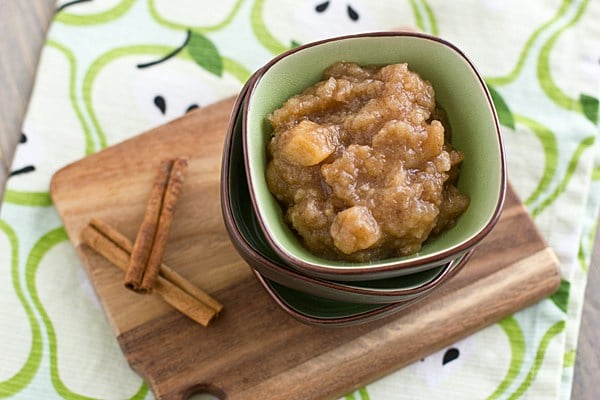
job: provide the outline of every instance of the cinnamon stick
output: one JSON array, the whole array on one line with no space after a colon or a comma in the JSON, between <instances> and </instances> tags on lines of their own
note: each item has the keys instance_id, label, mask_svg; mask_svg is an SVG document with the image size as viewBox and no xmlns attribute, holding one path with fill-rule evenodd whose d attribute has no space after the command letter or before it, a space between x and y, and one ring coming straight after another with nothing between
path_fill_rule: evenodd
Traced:
<instances>
[{"instance_id":1,"label":"cinnamon stick","mask_svg":"<svg viewBox=\"0 0 600 400\"><path fill-rule=\"evenodd\" d=\"M151 291L158 276L169 234L177 201L182 188L187 161L184 159L179 158L172 160L167 160L161 163L158 174L155 179L147 205L145 214L133 247L125 278L125 286L135 291L142 292L147 292Z\"/></svg>"},{"instance_id":2,"label":"cinnamon stick","mask_svg":"<svg viewBox=\"0 0 600 400\"><path fill-rule=\"evenodd\" d=\"M158 276L154 290L163 300L188 317L204 326L208 326L210 322L223 308L219 302L184 278L166 265L162 263L161 272L167 271L166 276ZM82 241L113 264L122 270L127 271L133 243L118 231L107 224L97 219L93 219L82 231L81 236ZM183 282L185 287L179 286Z\"/></svg>"},{"instance_id":3,"label":"cinnamon stick","mask_svg":"<svg viewBox=\"0 0 600 400\"><path fill-rule=\"evenodd\" d=\"M147 203L142 223L139 229L127 268L124 283L126 287L135 291L141 291L141 284L146 268L152 245L162 203L172 164L172 160L166 160L161 163L153 184Z\"/></svg>"},{"instance_id":4,"label":"cinnamon stick","mask_svg":"<svg viewBox=\"0 0 600 400\"><path fill-rule=\"evenodd\" d=\"M170 231L177 202L183 186L184 178L184 173L187 168L187 159L176 158L173 162L158 222L158 226L156 228L154 242L149 257L145 274L141 283L142 290L151 290L158 276L163 259L164 251L168 242Z\"/></svg>"},{"instance_id":5,"label":"cinnamon stick","mask_svg":"<svg viewBox=\"0 0 600 400\"><path fill-rule=\"evenodd\" d=\"M161 263L160 275L189 294L193 297L214 309L218 313L222 310L223 306L221 303L205 292L164 263ZM133 246L133 242L120 232L105 222L97 218L93 218L89 223L89 225L118 246L123 249L128 253L131 253Z\"/></svg>"}]
</instances>

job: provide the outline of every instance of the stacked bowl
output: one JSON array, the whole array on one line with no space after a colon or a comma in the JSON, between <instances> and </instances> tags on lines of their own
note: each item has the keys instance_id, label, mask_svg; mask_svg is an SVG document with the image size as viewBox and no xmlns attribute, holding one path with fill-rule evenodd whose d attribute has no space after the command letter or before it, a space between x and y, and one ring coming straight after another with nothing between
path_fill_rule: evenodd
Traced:
<instances>
[{"instance_id":1,"label":"stacked bowl","mask_svg":"<svg viewBox=\"0 0 600 400\"><path fill-rule=\"evenodd\" d=\"M305 323L322 326L335 326L362 323L402 310L423 299L455 276L467 262L474 248L490 231L497 221L502 208L506 186L505 158L501 136L493 104L484 82L471 61L455 46L436 37L408 32L382 32L334 38L298 47L274 59L255 73L241 91L232 112L224 148L221 178L221 203L226 228L236 250L254 270L256 277L270 295L286 312ZM266 146L273 133L265 118L289 98L318 81L324 69L338 61L354 62L360 65L380 65L404 63L434 86L437 102L445 109L453 134L451 144L465 153L457 188L470 197L469 207L452 228L426 241L419 252L413 255L366 262L331 261L313 254L304 247L295 232L285 223L281 207L268 188L265 176L267 157Z\"/></svg>"}]
</instances>

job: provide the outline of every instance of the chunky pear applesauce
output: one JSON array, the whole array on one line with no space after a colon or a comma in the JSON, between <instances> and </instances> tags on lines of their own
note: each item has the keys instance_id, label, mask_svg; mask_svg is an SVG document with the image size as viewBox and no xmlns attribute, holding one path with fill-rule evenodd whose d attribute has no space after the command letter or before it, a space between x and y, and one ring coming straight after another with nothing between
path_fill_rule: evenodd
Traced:
<instances>
[{"instance_id":1,"label":"chunky pear applesauce","mask_svg":"<svg viewBox=\"0 0 600 400\"><path fill-rule=\"evenodd\" d=\"M308 250L317 255L330 259L362 262L418 252L427 238L450 228L469 205L469 198L457 190L456 185L463 154L452 147L449 141L449 128L443 110L436 106L434 89L430 83L408 69L407 64L362 67L353 63L339 62L324 70L323 80L287 100L283 106L267 116L274 132L267 149L269 159L266 174L269 189L282 205L286 220L297 233Z\"/></svg>"}]
</instances>

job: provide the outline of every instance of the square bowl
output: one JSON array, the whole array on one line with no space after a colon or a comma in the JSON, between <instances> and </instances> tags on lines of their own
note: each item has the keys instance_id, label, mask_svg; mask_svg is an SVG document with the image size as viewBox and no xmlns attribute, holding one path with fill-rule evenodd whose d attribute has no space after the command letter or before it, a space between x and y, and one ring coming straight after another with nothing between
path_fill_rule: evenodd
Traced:
<instances>
[{"instance_id":1,"label":"square bowl","mask_svg":"<svg viewBox=\"0 0 600 400\"><path fill-rule=\"evenodd\" d=\"M301 46L275 58L258 71L248 89L242 120L244 159L252 206L258 218L260 227L273 250L290 266L307 275L340 281L378 279L413 273L441 265L469 251L488 234L499 218L506 190L506 165L503 143L493 102L483 79L474 65L462 51L452 44L437 37L409 32L378 32L329 39ZM436 100L446 112L452 131L452 145L465 154L457 187L470 198L469 207L452 228L427 240L416 254L361 263L329 260L313 254L304 247L297 236L284 220L281 207L268 188L265 176L267 161L266 146L273 132L265 118L289 98L320 80L324 69L338 61L354 62L360 65L382 65L407 62L409 68L431 83L436 93Z\"/></svg>"},{"instance_id":2,"label":"square bowl","mask_svg":"<svg viewBox=\"0 0 600 400\"><path fill-rule=\"evenodd\" d=\"M288 268L280 257L272 249L259 227L256 216L250 204L250 199L243 159L242 139L240 110L245 98L246 89L243 89L234 106L224 145L221 173L221 204L225 227L236 250L251 267L263 277L278 284L316 298L325 298L331 301L365 304L384 304L420 298L442 285L462 268L468 259L468 255L457 258L442 266L417 273L377 280L345 282L331 281L304 275L294 269Z\"/></svg>"}]
</instances>

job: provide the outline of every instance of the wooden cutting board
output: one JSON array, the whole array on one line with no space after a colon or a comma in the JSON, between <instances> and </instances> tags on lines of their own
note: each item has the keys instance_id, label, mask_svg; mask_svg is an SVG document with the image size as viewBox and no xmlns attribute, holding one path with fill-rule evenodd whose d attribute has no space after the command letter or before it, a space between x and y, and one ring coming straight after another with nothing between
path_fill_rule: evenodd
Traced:
<instances>
[{"instance_id":1,"label":"wooden cutting board","mask_svg":"<svg viewBox=\"0 0 600 400\"><path fill-rule=\"evenodd\" d=\"M304 325L283 312L261 287L249 268L236 253L230 243L222 221L219 194L219 178L222 147L233 99L190 113L179 119L67 166L53 177L51 195L71 240L81 257L120 345L132 368L144 378L158 399L183 399L195 392L210 392L227 399L250 399L335 398L428 355L553 293L560 281L556 258L540 236L516 195L509 189L504 211L498 224L476 251L464 269L445 286L413 307L396 315L358 326L339 328L324 328ZM92 217L100 217L115 226L130 238L134 238L141 221L154 174L160 160L172 156L188 156L190 163L165 256L166 263L223 303L225 311L206 329L171 308L157 296L133 294L122 286L123 273L80 243L80 231Z\"/></svg>"}]
</instances>

